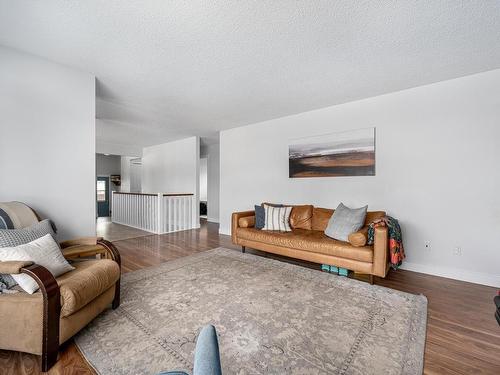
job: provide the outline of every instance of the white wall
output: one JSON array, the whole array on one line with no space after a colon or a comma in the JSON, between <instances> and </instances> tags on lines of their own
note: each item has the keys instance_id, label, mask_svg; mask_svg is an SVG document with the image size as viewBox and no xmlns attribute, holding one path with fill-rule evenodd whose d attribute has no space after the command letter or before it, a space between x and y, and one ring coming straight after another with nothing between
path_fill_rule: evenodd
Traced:
<instances>
[{"instance_id":1,"label":"white wall","mask_svg":"<svg viewBox=\"0 0 500 375\"><path fill-rule=\"evenodd\" d=\"M500 199L500 124L500 69L488 72L304 113L221 132L221 233L230 234L230 218L233 211L246 210L263 201L271 201L295 204L311 203L317 206L335 208L341 201L355 208L369 203L369 210L385 210L391 215L399 219L403 228L407 257L403 268L496 286L500 286ZM376 127L376 177L288 178L288 139L367 127ZM453 249L460 245L462 256L453 255ZM426 251L424 243L431 240L431 249Z\"/></svg>"},{"instance_id":2,"label":"white wall","mask_svg":"<svg viewBox=\"0 0 500 375\"><path fill-rule=\"evenodd\" d=\"M200 151L202 158L207 158L207 207L208 205L207 214L207 221L219 223L219 209L220 179L220 148L219 143L203 145ZM201 172L200 177L201 179Z\"/></svg>"},{"instance_id":3,"label":"white wall","mask_svg":"<svg viewBox=\"0 0 500 375\"><path fill-rule=\"evenodd\" d=\"M141 192L142 190L142 180L141 182L142 174L142 166L141 159L137 158L133 158L135 159L130 160L130 191L133 192Z\"/></svg>"},{"instance_id":4,"label":"white wall","mask_svg":"<svg viewBox=\"0 0 500 375\"><path fill-rule=\"evenodd\" d=\"M125 192L130 192L131 183L130 182L131 177L130 164L131 166L130 161L135 157L125 156L121 156L121 182L120 191Z\"/></svg>"},{"instance_id":5,"label":"white wall","mask_svg":"<svg viewBox=\"0 0 500 375\"><path fill-rule=\"evenodd\" d=\"M96 156L96 175L101 176L120 175L121 173L120 160L120 156L116 155L105 155L97 153Z\"/></svg>"},{"instance_id":6,"label":"white wall","mask_svg":"<svg viewBox=\"0 0 500 375\"><path fill-rule=\"evenodd\" d=\"M220 158L219 143L207 146L208 158L208 162L207 173L208 177L207 188L208 201L207 220L213 222L219 223L219 209L220 201L219 203L220 185Z\"/></svg>"},{"instance_id":7,"label":"white wall","mask_svg":"<svg viewBox=\"0 0 500 375\"><path fill-rule=\"evenodd\" d=\"M185 139L158 145L147 147L143 149L142 163L142 191L148 193L190 193L194 194L195 200L195 211L196 225L199 226L199 154L199 137L191 137Z\"/></svg>"},{"instance_id":8,"label":"white wall","mask_svg":"<svg viewBox=\"0 0 500 375\"><path fill-rule=\"evenodd\" d=\"M133 156L121 156L121 184L120 191L125 192L142 192L142 167L140 159Z\"/></svg>"},{"instance_id":9,"label":"white wall","mask_svg":"<svg viewBox=\"0 0 500 375\"><path fill-rule=\"evenodd\" d=\"M0 201L16 200L25 202L31 206L43 217L51 218L59 228L59 239L67 239L71 237L95 235L95 76L30 55L0 46L0 111L1 115L0 128Z\"/></svg>"},{"instance_id":10,"label":"white wall","mask_svg":"<svg viewBox=\"0 0 500 375\"><path fill-rule=\"evenodd\" d=\"M115 143L111 143L103 141L98 139L96 142L96 153L119 155L127 155L131 156L138 157L142 156L142 147L137 145L138 146L132 145L126 145ZM103 121L97 119L96 124Z\"/></svg>"},{"instance_id":11,"label":"white wall","mask_svg":"<svg viewBox=\"0 0 500 375\"><path fill-rule=\"evenodd\" d=\"M200 180L200 201L207 201L207 173L208 161L208 157L200 157L200 172L199 176Z\"/></svg>"}]
</instances>

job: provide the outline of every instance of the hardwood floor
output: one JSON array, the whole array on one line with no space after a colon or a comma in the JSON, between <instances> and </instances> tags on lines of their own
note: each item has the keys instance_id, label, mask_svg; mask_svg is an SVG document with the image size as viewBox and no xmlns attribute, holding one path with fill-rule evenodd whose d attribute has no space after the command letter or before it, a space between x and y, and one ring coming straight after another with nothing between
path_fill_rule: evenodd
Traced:
<instances>
[{"instance_id":1,"label":"hardwood floor","mask_svg":"<svg viewBox=\"0 0 500 375\"><path fill-rule=\"evenodd\" d=\"M492 299L497 292L495 288L406 271L400 270L396 272L391 271L386 279L376 279L376 284L412 293L423 293L428 299L428 319L424 374L500 374L500 329L494 317L494 306ZM229 236L219 235L217 225L204 222L199 230L186 231L165 235L152 235L113 242L121 252L124 272L129 272L220 246L240 250L232 244ZM39 374L39 361L36 356L0 350L0 374ZM80 354L71 340L61 351L60 360L51 370L49 374L93 374L92 370ZM248 249L248 252L285 261L319 270L319 265L285 258Z\"/></svg>"},{"instance_id":2,"label":"hardwood floor","mask_svg":"<svg viewBox=\"0 0 500 375\"><path fill-rule=\"evenodd\" d=\"M102 237L107 240L112 242L125 239L134 238L142 236L148 236L152 233L143 230L111 222L111 217L98 217L96 225L96 233L98 237Z\"/></svg>"}]
</instances>

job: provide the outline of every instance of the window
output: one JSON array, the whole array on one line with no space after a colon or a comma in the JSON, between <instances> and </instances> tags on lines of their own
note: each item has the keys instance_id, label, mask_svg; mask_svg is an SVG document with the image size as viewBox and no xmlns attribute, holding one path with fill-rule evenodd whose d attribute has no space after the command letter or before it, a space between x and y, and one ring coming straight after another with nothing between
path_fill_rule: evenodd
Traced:
<instances>
[{"instance_id":1,"label":"window","mask_svg":"<svg viewBox=\"0 0 500 375\"><path fill-rule=\"evenodd\" d=\"M97 193L97 201L100 202L105 202L106 200L106 181L97 181L97 189L96 187Z\"/></svg>"}]
</instances>

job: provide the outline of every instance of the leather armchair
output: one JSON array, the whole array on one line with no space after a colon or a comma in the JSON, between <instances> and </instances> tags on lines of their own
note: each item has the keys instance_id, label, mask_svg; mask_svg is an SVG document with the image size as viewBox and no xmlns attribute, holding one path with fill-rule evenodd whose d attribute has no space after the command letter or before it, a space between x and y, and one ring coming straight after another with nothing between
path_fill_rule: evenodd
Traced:
<instances>
[{"instance_id":1,"label":"leather armchair","mask_svg":"<svg viewBox=\"0 0 500 375\"><path fill-rule=\"evenodd\" d=\"M112 243L96 237L89 237L59 243L65 258L71 261L75 269L56 278L45 268L32 262L18 261L0 262L0 273L14 274L23 273L32 277L37 283L40 289L31 295L22 291L16 293L0 294L0 314L4 322L0 325L0 349L20 351L41 356L41 371L47 371L56 363L59 346L69 339L109 306L116 310L120 303L120 283L121 265L120 254ZM21 203L16 202L15 206L10 206L10 215L16 215L16 209ZM22 222L25 227L30 224L24 211ZM38 221L39 217L33 212L32 222ZM20 212L28 207L23 205Z\"/></svg>"}]
</instances>

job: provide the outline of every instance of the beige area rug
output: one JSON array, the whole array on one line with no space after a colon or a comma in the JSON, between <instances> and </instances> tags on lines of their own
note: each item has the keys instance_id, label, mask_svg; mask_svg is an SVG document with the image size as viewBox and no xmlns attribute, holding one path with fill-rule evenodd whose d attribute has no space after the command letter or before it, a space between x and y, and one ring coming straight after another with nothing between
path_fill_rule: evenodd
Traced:
<instances>
[{"instance_id":1,"label":"beige area rug","mask_svg":"<svg viewBox=\"0 0 500 375\"><path fill-rule=\"evenodd\" d=\"M195 341L200 327L210 323L217 327L224 374L422 374L427 314L427 301L424 296L405 293L250 254L242 254L233 250L219 248L124 275L122 280L122 304L117 310L111 310L100 316L75 338L82 353L100 374L154 374L160 371L177 369L192 370Z\"/></svg>"}]
</instances>

